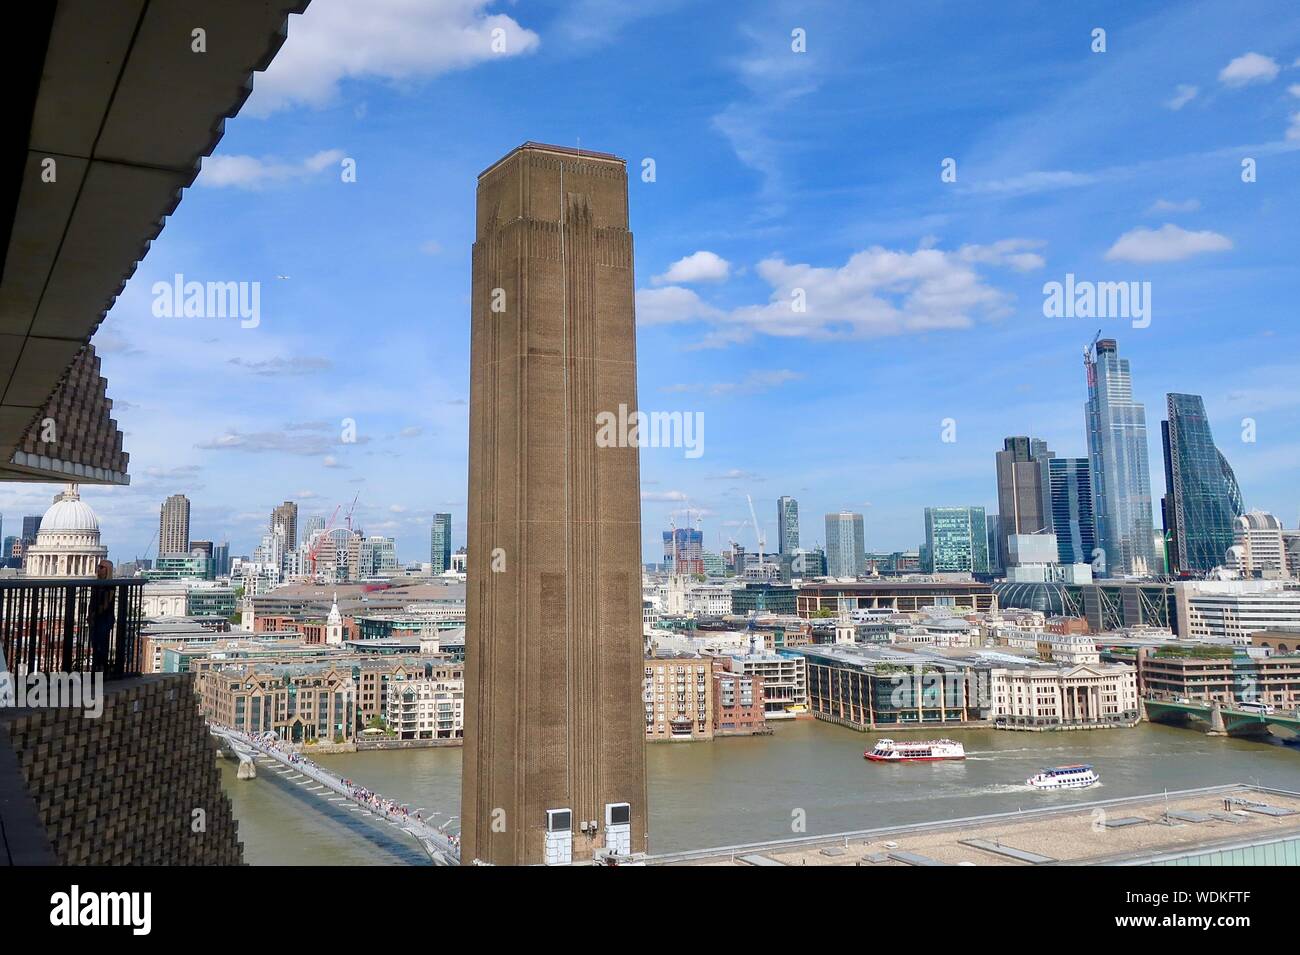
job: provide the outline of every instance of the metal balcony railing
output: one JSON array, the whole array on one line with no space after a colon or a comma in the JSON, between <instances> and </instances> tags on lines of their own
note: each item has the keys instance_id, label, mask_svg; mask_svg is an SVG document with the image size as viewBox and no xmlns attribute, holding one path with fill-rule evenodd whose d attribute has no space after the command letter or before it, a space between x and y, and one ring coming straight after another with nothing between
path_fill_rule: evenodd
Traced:
<instances>
[{"instance_id":1,"label":"metal balcony railing","mask_svg":"<svg viewBox=\"0 0 1300 955\"><path fill-rule=\"evenodd\" d=\"M17 674L34 673L103 671L106 680L138 675L142 670L142 647L141 636L143 579L110 579L0 578L0 650L9 669Z\"/></svg>"}]
</instances>

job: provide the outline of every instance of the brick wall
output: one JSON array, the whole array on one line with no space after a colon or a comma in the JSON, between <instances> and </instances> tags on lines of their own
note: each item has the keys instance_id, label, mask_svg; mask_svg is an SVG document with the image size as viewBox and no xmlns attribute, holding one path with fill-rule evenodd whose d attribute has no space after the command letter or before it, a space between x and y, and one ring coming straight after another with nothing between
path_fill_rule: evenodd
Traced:
<instances>
[{"instance_id":1,"label":"brick wall","mask_svg":"<svg viewBox=\"0 0 1300 955\"><path fill-rule=\"evenodd\" d=\"M191 674L159 674L106 683L103 715L87 720L80 709L23 709L0 711L0 744L6 735L58 862L71 865L235 865L244 861L230 802L222 790L216 760L216 746L196 708ZM196 810L202 810L202 831L195 832Z\"/></svg>"}]
</instances>

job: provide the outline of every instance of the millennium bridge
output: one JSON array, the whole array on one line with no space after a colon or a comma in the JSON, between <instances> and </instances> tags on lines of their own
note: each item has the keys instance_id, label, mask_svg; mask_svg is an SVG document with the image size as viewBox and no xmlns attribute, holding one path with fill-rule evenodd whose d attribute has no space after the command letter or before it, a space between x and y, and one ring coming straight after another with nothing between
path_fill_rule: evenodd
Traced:
<instances>
[{"instance_id":1,"label":"millennium bridge","mask_svg":"<svg viewBox=\"0 0 1300 955\"><path fill-rule=\"evenodd\" d=\"M270 759L318 784L321 788L309 791L326 799L330 793L352 800L358 809L401 829L417 841L435 865L458 865L460 860L458 840L446 831L450 821L437 828L418 815L413 816L396 802L370 790L355 785L313 763L296 752L288 751L275 744L218 724L209 724L210 733L219 740L222 746L239 760L238 779L250 779L256 776L255 759L259 756Z\"/></svg>"}]
</instances>

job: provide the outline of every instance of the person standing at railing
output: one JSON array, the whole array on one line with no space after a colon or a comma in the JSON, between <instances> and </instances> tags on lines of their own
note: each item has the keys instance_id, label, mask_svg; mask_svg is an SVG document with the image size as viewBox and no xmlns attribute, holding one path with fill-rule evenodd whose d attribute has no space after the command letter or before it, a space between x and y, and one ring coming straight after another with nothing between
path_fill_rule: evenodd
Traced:
<instances>
[{"instance_id":1,"label":"person standing at railing","mask_svg":"<svg viewBox=\"0 0 1300 955\"><path fill-rule=\"evenodd\" d=\"M92 657L92 671L106 671L109 664L109 650L110 638L115 620L115 595L113 586L105 585L91 588L89 612L89 622ZM99 561L96 571L96 579L103 581L112 579L113 565L107 558Z\"/></svg>"}]
</instances>

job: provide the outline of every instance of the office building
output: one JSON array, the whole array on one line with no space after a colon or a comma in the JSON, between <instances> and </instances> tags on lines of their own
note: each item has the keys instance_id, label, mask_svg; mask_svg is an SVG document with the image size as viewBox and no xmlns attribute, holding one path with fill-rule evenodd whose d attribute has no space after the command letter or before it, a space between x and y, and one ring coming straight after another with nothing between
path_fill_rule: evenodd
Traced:
<instances>
[{"instance_id":1,"label":"office building","mask_svg":"<svg viewBox=\"0 0 1300 955\"><path fill-rule=\"evenodd\" d=\"M190 501L182 494L176 494L167 498L161 509L157 553L161 555L166 554L188 554L190 535Z\"/></svg>"},{"instance_id":2,"label":"office building","mask_svg":"<svg viewBox=\"0 0 1300 955\"><path fill-rule=\"evenodd\" d=\"M1241 494L1231 467L1214 443L1202 397L1195 395L1167 394L1167 420L1161 423L1167 493L1162 500L1168 572L1177 576L1201 575L1230 563L1232 559L1228 552L1234 541L1234 523L1243 512Z\"/></svg>"},{"instance_id":3,"label":"office building","mask_svg":"<svg viewBox=\"0 0 1300 955\"><path fill-rule=\"evenodd\" d=\"M1252 656L1239 649L1203 645L1191 648L1174 647L1140 648L1137 653L1139 685L1143 693L1162 700L1184 699L1197 703L1218 703L1230 706L1243 702L1260 702L1291 709L1300 704L1300 655L1280 652L1266 656Z\"/></svg>"},{"instance_id":4,"label":"office building","mask_svg":"<svg viewBox=\"0 0 1300 955\"><path fill-rule=\"evenodd\" d=\"M781 580L788 584L794 579L809 579L827 576L827 565L825 553L819 549L808 550L800 548L780 556Z\"/></svg>"},{"instance_id":5,"label":"office building","mask_svg":"<svg viewBox=\"0 0 1300 955\"><path fill-rule=\"evenodd\" d=\"M863 514L846 511L825 515L827 575L831 577L853 578L865 573L865 536Z\"/></svg>"},{"instance_id":6,"label":"office building","mask_svg":"<svg viewBox=\"0 0 1300 955\"><path fill-rule=\"evenodd\" d=\"M1112 339L1100 339L1083 354L1089 395L1085 410L1093 504L1097 531L1097 545L1104 553L1105 566L1097 570L1112 577L1145 575L1157 572L1153 543L1153 521L1144 405L1134 400L1129 360L1119 358L1117 343Z\"/></svg>"},{"instance_id":7,"label":"office building","mask_svg":"<svg viewBox=\"0 0 1300 955\"><path fill-rule=\"evenodd\" d=\"M664 562L670 573L685 575L701 575L705 573L703 550L703 531L688 527L675 527L663 532Z\"/></svg>"},{"instance_id":8,"label":"office building","mask_svg":"<svg viewBox=\"0 0 1300 955\"><path fill-rule=\"evenodd\" d=\"M1065 458L1051 457L1042 461L1043 512L1048 530L1056 535L1058 550L1058 562L1064 565L1092 563L1096 546L1095 520L1089 464L1087 458Z\"/></svg>"},{"instance_id":9,"label":"office building","mask_svg":"<svg viewBox=\"0 0 1300 955\"><path fill-rule=\"evenodd\" d=\"M1291 566L1287 559L1285 531L1280 521L1272 514L1258 510L1253 510L1236 518L1233 523L1233 568L1245 578L1258 578L1271 579L1295 576L1298 568Z\"/></svg>"},{"instance_id":10,"label":"office building","mask_svg":"<svg viewBox=\"0 0 1300 955\"><path fill-rule=\"evenodd\" d=\"M778 553L783 556L791 554L800 546L798 502L790 496L781 496L777 503Z\"/></svg>"},{"instance_id":11,"label":"office building","mask_svg":"<svg viewBox=\"0 0 1300 955\"><path fill-rule=\"evenodd\" d=\"M472 284L467 618L466 623L466 721L462 784L462 863L524 864L592 861L598 852L644 852L648 825L645 777L639 463L637 440L627 432L597 445L598 413L626 420L637 410L633 265L625 161L608 154L528 143L493 164L479 176Z\"/></svg>"},{"instance_id":12,"label":"office building","mask_svg":"<svg viewBox=\"0 0 1300 955\"><path fill-rule=\"evenodd\" d=\"M451 518L450 513L435 513L431 526L430 539L430 551L431 573L440 574L452 569L452 541Z\"/></svg>"},{"instance_id":13,"label":"office building","mask_svg":"<svg viewBox=\"0 0 1300 955\"><path fill-rule=\"evenodd\" d=\"M387 577L396 573L398 567L394 539L376 535L359 540L358 559L359 563L358 576L362 578Z\"/></svg>"},{"instance_id":14,"label":"office building","mask_svg":"<svg viewBox=\"0 0 1300 955\"><path fill-rule=\"evenodd\" d=\"M985 612L997 609L998 603L989 584L972 581L932 581L899 580L895 581L863 581L848 583L815 583L802 585L796 596L797 615L806 619L820 616L859 615L888 611L894 613L913 613L929 607L942 607L958 613L974 611Z\"/></svg>"},{"instance_id":15,"label":"office building","mask_svg":"<svg viewBox=\"0 0 1300 955\"><path fill-rule=\"evenodd\" d=\"M957 573L988 574L989 565L986 515L983 507L966 506L962 507L927 507L924 512L927 564L925 571L931 573ZM1005 517L1001 526L1006 527Z\"/></svg>"},{"instance_id":16,"label":"office building","mask_svg":"<svg viewBox=\"0 0 1300 955\"><path fill-rule=\"evenodd\" d=\"M1197 580L1175 584L1178 593L1179 633L1185 638L1213 640L1245 645L1250 634L1266 630L1300 630L1300 589L1288 589L1289 581L1247 580Z\"/></svg>"},{"instance_id":17,"label":"office building","mask_svg":"<svg viewBox=\"0 0 1300 955\"><path fill-rule=\"evenodd\" d=\"M229 541L223 541L222 543L213 545L213 553L214 571L219 576L227 576L230 574L231 562Z\"/></svg>"},{"instance_id":18,"label":"office building","mask_svg":"<svg viewBox=\"0 0 1300 955\"><path fill-rule=\"evenodd\" d=\"M731 613L744 616L754 613L796 614L796 595L792 587L768 582L747 582L741 587L730 590Z\"/></svg>"},{"instance_id":19,"label":"office building","mask_svg":"<svg viewBox=\"0 0 1300 955\"><path fill-rule=\"evenodd\" d=\"M1002 531L1000 515L994 514L986 514L987 544L989 559L989 572L995 576L1000 575L1005 571L1005 562L999 551Z\"/></svg>"},{"instance_id":20,"label":"office building","mask_svg":"<svg viewBox=\"0 0 1300 955\"><path fill-rule=\"evenodd\" d=\"M41 522L41 515L30 515L23 518L23 524L22 539L25 544L30 544L34 542L39 531Z\"/></svg>"},{"instance_id":21,"label":"office building","mask_svg":"<svg viewBox=\"0 0 1300 955\"><path fill-rule=\"evenodd\" d=\"M978 701L971 698L968 666L924 651L905 651L894 648L845 644L802 647L795 651L806 661L808 706L815 718L860 730L894 726L917 726L934 723L960 723L979 718Z\"/></svg>"},{"instance_id":22,"label":"office building","mask_svg":"<svg viewBox=\"0 0 1300 955\"><path fill-rule=\"evenodd\" d=\"M1048 522L1043 506L1042 479L1043 461L1053 456L1042 439L1022 436L1004 438L1004 449L995 454L1000 528L997 545L997 558L989 550L989 561L1004 569L1009 564L1007 538L1013 534L1036 534L1044 530Z\"/></svg>"}]
</instances>

